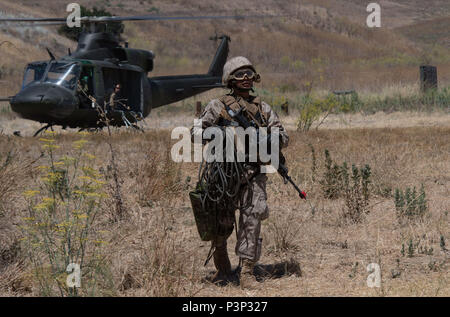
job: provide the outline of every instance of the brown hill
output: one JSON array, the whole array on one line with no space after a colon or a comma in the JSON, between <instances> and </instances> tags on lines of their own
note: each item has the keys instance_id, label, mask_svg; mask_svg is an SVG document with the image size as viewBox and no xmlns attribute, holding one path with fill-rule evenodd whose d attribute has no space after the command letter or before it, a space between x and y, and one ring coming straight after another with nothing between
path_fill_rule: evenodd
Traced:
<instances>
[{"instance_id":1,"label":"brown hill","mask_svg":"<svg viewBox=\"0 0 450 317\"><path fill-rule=\"evenodd\" d=\"M125 2L120 0L90 1L81 0L80 4L90 7L95 6L102 7L117 15L148 14L263 14L286 15L290 17L240 20L196 21L130 22L126 24L125 36L132 47L154 50L156 54L154 75L203 72L207 69L216 45L207 39L212 35L226 33L232 38L230 55L245 55L255 62L263 76L263 88L287 90L332 89L368 88L373 90L399 83L415 83L418 78L418 66L425 62L438 64L440 80L448 83L450 76L450 54L442 42L435 43L433 49L428 48L427 43L443 32L449 19L441 18L449 15L450 7L448 1L435 0L424 3L420 1L379 1L382 8L382 29L370 29L364 24L367 14L365 4L355 0L332 1L328 0L288 1L261 0L214 2L201 0L183 1L134 0ZM75 48L76 44L58 35L55 27L33 29L4 27L0 35L0 40L16 41L16 48L10 45L0 45L0 51L4 57L0 62L1 73L9 78L0 94L10 94L17 90L20 84L22 70L26 62L47 57L44 47L49 46L59 56L66 54L68 47ZM46 16L65 16L65 4L55 0L35 2L6 0L0 3L0 11L7 14L41 17ZM435 31L432 23L422 37L412 36L413 31L407 25L422 29L420 25L424 20L437 19L441 30Z\"/></svg>"}]
</instances>

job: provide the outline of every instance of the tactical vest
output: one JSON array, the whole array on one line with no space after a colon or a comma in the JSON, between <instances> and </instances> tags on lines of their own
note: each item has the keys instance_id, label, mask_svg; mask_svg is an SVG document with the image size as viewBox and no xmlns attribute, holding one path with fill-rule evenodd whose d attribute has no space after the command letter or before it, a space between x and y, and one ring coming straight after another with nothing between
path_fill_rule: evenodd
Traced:
<instances>
[{"instance_id":1,"label":"tactical vest","mask_svg":"<svg viewBox=\"0 0 450 317\"><path fill-rule=\"evenodd\" d=\"M242 108L245 110L244 113L248 120L254 122L260 127L267 127L268 123L268 115L262 111L261 97L252 97L253 99L249 102L245 100L241 97L237 97L230 95L224 95L219 99L224 105L229 107L232 111L237 111ZM227 112L226 107L224 107L221 112L221 119L218 125L229 125L233 120Z\"/></svg>"}]
</instances>

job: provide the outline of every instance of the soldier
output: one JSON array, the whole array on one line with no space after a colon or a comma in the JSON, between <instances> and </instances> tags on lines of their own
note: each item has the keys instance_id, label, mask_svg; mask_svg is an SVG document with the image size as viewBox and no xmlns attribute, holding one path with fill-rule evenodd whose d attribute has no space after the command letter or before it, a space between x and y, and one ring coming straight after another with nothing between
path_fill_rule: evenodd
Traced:
<instances>
[{"instance_id":1,"label":"soldier","mask_svg":"<svg viewBox=\"0 0 450 317\"><path fill-rule=\"evenodd\" d=\"M117 106L117 100L119 99L121 91L121 85L122 84L118 83L114 86L114 89L110 96L109 101L108 108L111 110L116 110Z\"/></svg>"},{"instance_id":2,"label":"soldier","mask_svg":"<svg viewBox=\"0 0 450 317\"><path fill-rule=\"evenodd\" d=\"M268 133L275 127L279 129L279 143L281 148L288 146L288 136L277 115L266 102L261 101L260 97L252 95L254 82L260 82L260 76L247 58L239 56L231 59L224 65L222 82L230 89L230 93L220 98L210 101L200 117L203 129L213 126L220 126L229 125L233 120L228 114L226 109L231 109L235 111L241 109L248 120L254 122L261 127L267 127ZM237 230L237 243L234 251L240 259L241 268L240 283L241 287L250 286L256 278L253 274L254 267L260 257L262 239L260 238L261 222L269 216L269 210L267 204L266 183L268 177L260 172L260 166L244 164L246 175L252 175L250 183L242 188L239 197L242 202L251 202L247 204L240 204L239 226ZM232 231L234 222L234 212L218 210L218 215L223 218L218 222L232 230L221 230L221 232L227 232L226 235L215 237L212 242L213 258L217 272L213 280L232 280L233 273L227 251L227 240ZM191 130L193 137L201 131L195 125Z\"/></svg>"}]
</instances>

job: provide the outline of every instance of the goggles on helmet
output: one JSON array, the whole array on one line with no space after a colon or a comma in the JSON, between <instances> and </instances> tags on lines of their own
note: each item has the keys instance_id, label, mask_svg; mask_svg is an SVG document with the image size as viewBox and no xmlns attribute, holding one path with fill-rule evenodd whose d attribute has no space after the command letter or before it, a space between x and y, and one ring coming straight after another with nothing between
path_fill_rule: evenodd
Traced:
<instances>
[{"instance_id":1,"label":"goggles on helmet","mask_svg":"<svg viewBox=\"0 0 450 317\"><path fill-rule=\"evenodd\" d=\"M247 76L247 79L252 80L257 78L259 76L251 69L240 69L242 70L238 70L230 76L232 79L237 80L244 80Z\"/></svg>"}]
</instances>

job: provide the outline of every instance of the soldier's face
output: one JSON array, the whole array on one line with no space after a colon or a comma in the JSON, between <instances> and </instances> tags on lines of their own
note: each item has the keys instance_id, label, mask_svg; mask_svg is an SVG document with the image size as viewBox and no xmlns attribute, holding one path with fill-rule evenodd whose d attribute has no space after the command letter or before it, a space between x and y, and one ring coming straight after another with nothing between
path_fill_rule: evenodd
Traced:
<instances>
[{"instance_id":1,"label":"soldier's face","mask_svg":"<svg viewBox=\"0 0 450 317\"><path fill-rule=\"evenodd\" d=\"M242 68L244 69L239 69L236 71L231 75L233 79L234 88L245 91L246 90L251 90L253 87L254 82L258 75L255 72L255 71L249 68Z\"/></svg>"},{"instance_id":2,"label":"soldier's face","mask_svg":"<svg viewBox=\"0 0 450 317\"><path fill-rule=\"evenodd\" d=\"M238 89L239 90L251 90L253 87L253 79L244 79L242 80L235 80L233 81L234 87Z\"/></svg>"}]
</instances>

